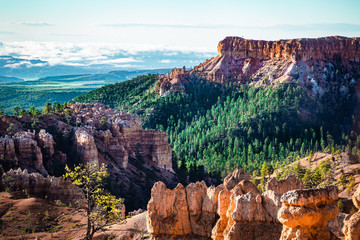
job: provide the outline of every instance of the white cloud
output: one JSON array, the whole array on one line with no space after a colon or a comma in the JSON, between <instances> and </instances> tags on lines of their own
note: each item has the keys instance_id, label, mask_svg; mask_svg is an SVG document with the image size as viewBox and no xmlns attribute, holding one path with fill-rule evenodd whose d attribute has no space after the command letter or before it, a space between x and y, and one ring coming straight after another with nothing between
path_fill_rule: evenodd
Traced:
<instances>
[{"instance_id":1,"label":"white cloud","mask_svg":"<svg viewBox=\"0 0 360 240\"><path fill-rule=\"evenodd\" d=\"M161 63L170 63L173 61L168 59L164 59L159 61Z\"/></svg>"},{"instance_id":2,"label":"white cloud","mask_svg":"<svg viewBox=\"0 0 360 240\"><path fill-rule=\"evenodd\" d=\"M196 59L203 59L209 55L216 55L205 51L200 50L195 52L190 49L178 48L169 48L158 45L128 45L112 44L90 43L71 43L49 42L36 42L29 41L25 42L6 42L0 43L0 56L12 56L25 61L20 62L16 61L10 61L5 67L16 68L22 66L30 67L33 66L39 66L46 64L50 66L60 65L77 66L107 65L115 67L137 67L144 64L148 67L158 67L149 62L156 62L164 64L173 64L184 57L184 54L192 56ZM40 60L46 63L31 63L30 60ZM152 57L159 57L160 59L153 60ZM142 63L135 66L133 63Z\"/></svg>"},{"instance_id":3,"label":"white cloud","mask_svg":"<svg viewBox=\"0 0 360 240\"><path fill-rule=\"evenodd\" d=\"M27 68L34 67L42 67L48 65L47 63L32 63L29 61L26 60L24 61L12 63L11 61L6 61L11 63L4 65L4 67L13 68L13 69L18 68L24 66Z\"/></svg>"},{"instance_id":4,"label":"white cloud","mask_svg":"<svg viewBox=\"0 0 360 240\"><path fill-rule=\"evenodd\" d=\"M18 24L26 26L35 27L42 27L51 26L55 26L55 24L52 24L44 22L22 22L18 23Z\"/></svg>"},{"instance_id":5,"label":"white cloud","mask_svg":"<svg viewBox=\"0 0 360 240\"><path fill-rule=\"evenodd\" d=\"M142 60L138 60L133 58L115 58L117 59L100 60L93 61L89 64L91 65L104 64L115 64L124 63L139 62L143 62Z\"/></svg>"}]
</instances>

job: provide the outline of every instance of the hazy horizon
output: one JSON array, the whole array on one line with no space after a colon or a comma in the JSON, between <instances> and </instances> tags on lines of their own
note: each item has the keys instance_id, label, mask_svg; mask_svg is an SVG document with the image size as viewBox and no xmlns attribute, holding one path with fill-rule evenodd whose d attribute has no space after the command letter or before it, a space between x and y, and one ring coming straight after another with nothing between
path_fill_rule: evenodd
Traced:
<instances>
[{"instance_id":1,"label":"hazy horizon","mask_svg":"<svg viewBox=\"0 0 360 240\"><path fill-rule=\"evenodd\" d=\"M270 1L263 0L247 1L226 0L221 2L211 0L189 1L150 1L138 0L130 2L112 0L98 1L91 0L61 1L32 0L34 1L16 0L12 1L2 1L0 12L0 56L12 56L23 60L5 63L7 68L51 66L60 65L77 67L102 66L124 69L167 68L196 65L208 58L215 56L217 43L227 36L236 36L253 39L273 40L305 37L310 38L337 35L352 37L360 36L360 2L356 0L334 1L313 1L307 0L299 2L282 0ZM44 62L29 62L29 60L40 60Z\"/></svg>"}]
</instances>

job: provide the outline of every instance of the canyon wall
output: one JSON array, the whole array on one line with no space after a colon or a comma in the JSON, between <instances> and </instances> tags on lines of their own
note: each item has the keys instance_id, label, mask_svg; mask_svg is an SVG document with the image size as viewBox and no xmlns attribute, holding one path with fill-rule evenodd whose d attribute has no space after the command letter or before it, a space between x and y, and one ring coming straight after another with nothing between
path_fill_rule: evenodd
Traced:
<instances>
[{"instance_id":1,"label":"canyon wall","mask_svg":"<svg viewBox=\"0 0 360 240\"><path fill-rule=\"evenodd\" d=\"M32 118L28 116L18 117L0 115L0 122L2 126L0 134L0 174L19 167L26 170L30 173L39 173L45 176L62 176L65 164L72 166L81 163L87 163L106 164L110 173L110 187L113 193L119 197L124 197L129 210L144 208L149 198L152 185L157 181L163 181L169 186L173 186L176 181L176 176L172 168L172 154L166 133L156 130L143 130L138 115L118 112L103 104L90 104L74 103L68 105L66 109L60 113L54 113L41 115L35 127L31 128ZM13 132L5 129L15 129Z\"/></svg>"},{"instance_id":2,"label":"canyon wall","mask_svg":"<svg viewBox=\"0 0 360 240\"><path fill-rule=\"evenodd\" d=\"M329 82L337 81L340 88L346 91L358 82L360 70L360 38L349 38L337 36L312 39L308 38L272 41L254 40L237 37L227 37L218 43L218 55L215 57L202 63L187 72L185 69L175 69L169 74L160 76L156 85L161 96L168 94L172 91L183 91L185 84L195 78L200 79L204 79L211 82L240 84L247 83L257 86L270 85L274 85L285 82L297 82L301 86L312 91L315 94L322 94L327 91Z\"/></svg>"}]
</instances>

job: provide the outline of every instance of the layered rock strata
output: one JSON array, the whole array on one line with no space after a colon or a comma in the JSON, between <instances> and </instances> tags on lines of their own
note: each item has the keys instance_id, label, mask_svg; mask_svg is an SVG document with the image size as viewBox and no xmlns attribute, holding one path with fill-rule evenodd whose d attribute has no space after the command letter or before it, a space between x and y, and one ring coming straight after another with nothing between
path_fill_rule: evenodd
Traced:
<instances>
[{"instance_id":1,"label":"layered rock strata","mask_svg":"<svg viewBox=\"0 0 360 240\"><path fill-rule=\"evenodd\" d=\"M157 84L161 97L167 94L171 91L181 91L184 87L185 83L195 77L222 83L228 82L245 83L249 82L257 86L287 82L299 81L299 84L309 89L315 94L322 94L327 88L328 81L340 80L341 87L345 91L359 80L360 64L360 38L349 38L336 36L312 39L307 38L272 41L254 40L237 37L227 37L218 43L218 56L204 62L188 71L184 69L174 69L171 73L161 76Z\"/></svg>"},{"instance_id":2,"label":"layered rock strata","mask_svg":"<svg viewBox=\"0 0 360 240\"><path fill-rule=\"evenodd\" d=\"M99 103L93 104L87 104L77 103L69 106L75 112L74 117L76 117L76 122L80 127L76 128L75 133L75 143L77 147L77 152L81 161L97 162L101 158L98 154L98 147L95 142L103 142L102 146L104 147L103 151L107 151L114 156L119 165L125 168L128 166L128 161L129 157L141 156L143 159L155 162L158 166L166 169L172 172L171 150L168 142L166 133L156 130L142 130L140 119L137 115L122 113L114 110L105 105Z\"/></svg>"},{"instance_id":3,"label":"layered rock strata","mask_svg":"<svg viewBox=\"0 0 360 240\"><path fill-rule=\"evenodd\" d=\"M174 236L177 239L212 239L216 240L229 239L265 240L270 239L279 239L281 235L282 226L277 219L277 214L281 204L280 200L284 193L277 193L270 189L278 190L285 189L279 186L286 185L294 187L302 187L298 180L292 176L280 182L274 183L269 185L269 190L262 194L253 183L248 180L240 180L249 176L243 171L237 169L227 177L225 183L218 186L207 187L205 182L190 183L186 188L179 184L174 190L167 189L163 183L159 182L154 185L151 194L151 198L148 204L147 221L149 233L152 234L153 239L172 239ZM311 197L308 201L312 201ZM277 186L272 188L270 186Z\"/></svg>"},{"instance_id":4,"label":"layered rock strata","mask_svg":"<svg viewBox=\"0 0 360 240\"><path fill-rule=\"evenodd\" d=\"M172 154L166 133L158 130L144 130L141 125L140 119L137 115L124 113L114 110L107 106L99 103L93 104L71 103L61 112L40 115L34 128L29 129L33 122L32 116L28 115L21 117L0 115L0 174L19 167L23 169L27 169L29 173L37 172L43 175L61 176L64 172L64 165L72 166L82 163L106 164L110 174L109 185L112 192L116 196L124 198L128 209L131 210L145 207L150 197L151 188L155 182L162 181L168 186L174 187L176 180L176 176L172 168ZM8 129L15 129L9 132Z\"/></svg>"},{"instance_id":5,"label":"layered rock strata","mask_svg":"<svg viewBox=\"0 0 360 240\"><path fill-rule=\"evenodd\" d=\"M311 189L290 191L284 194L281 198L282 206L278 213L278 219L283 225L281 236L280 240L301 239L317 240L316 239L330 240L331 236L328 230L327 225L329 221L336 218L339 212L339 209L337 205L338 195L338 190L336 186L331 186L319 189Z\"/></svg>"},{"instance_id":6,"label":"layered rock strata","mask_svg":"<svg viewBox=\"0 0 360 240\"><path fill-rule=\"evenodd\" d=\"M43 156L41 150L35 137L35 132L26 131L18 131L14 136L10 137L6 135L5 137L0 137L0 155L3 162L8 167L26 166L34 171L38 171L46 176L48 174L44 166L43 161Z\"/></svg>"}]
</instances>

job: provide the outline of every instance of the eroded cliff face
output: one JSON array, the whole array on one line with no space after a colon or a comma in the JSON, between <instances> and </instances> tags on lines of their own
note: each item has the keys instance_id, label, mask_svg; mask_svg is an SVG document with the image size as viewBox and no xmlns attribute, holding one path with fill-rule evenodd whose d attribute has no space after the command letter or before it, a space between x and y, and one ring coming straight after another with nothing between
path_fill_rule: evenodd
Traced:
<instances>
[{"instance_id":1,"label":"eroded cliff face","mask_svg":"<svg viewBox=\"0 0 360 240\"><path fill-rule=\"evenodd\" d=\"M327 224L329 220L336 218L339 210L337 206L338 192L337 188L333 186L319 189L302 190L303 184L293 175L281 181L271 179L265 192L261 193L253 183L245 179L249 177L243 170L236 170L227 176L225 183L218 186L207 187L204 182L193 183L184 188L180 183L174 190L167 189L163 183L159 182L154 185L148 205L147 220L148 229L153 239L209 239L220 240L225 239L252 240L297 239L337 239L327 230Z\"/></svg>"},{"instance_id":2,"label":"eroded cliff face","mask_svg":"<svg viewBox=\"0 0 360 240\"><path fill-rule=\"evenodd\" d=\"M142 130L140 119L137 115L118 112L102 104L85 104L75 103L69 105L63 112L43 115L39 117L39 122L34 129L30 129L32 118L27 116L22 117L0 116L0 122L4 127L0 132L0 148L1 164L0 173L20 167L27 170L31 173L38 172L45 176L50 175L60 176L63 172L65 164L72 165L82 163L94 163L98 164L105 163L111 176L109 185L114 194L125 198L129 210L144 208L150 196L151 187L155 182L160 180L172 186L176 183L176 177L172 168L171 152L166 133L156 130ZM9 127L16 130L10 132Z\"/></svg>"},{"instance_id":3,"label":"eroded cliff face","mask_svg":"<svg viewBox=\"0 0 360 240\"><path fill-rule=\"evenodd\" d=\"M274 85L285 82L297 82L301 86L316 94L322 94L326 92L331 83L336 81L342 92L346 93L350 87L355 86L359 80L360 66L360 38L350 38L336 36L312 39L305 38L297 39L272 41L254 40L237 37L228 37L218 43L218 56L204 62L188 71L184 69L174 69L171 73L161 76L157 84L161 96L165 95L172 91L183 91L185 83L194 77L208 80L214 82L227 83L232 82L237 84L248 83L258 86L269 85Z\"/></svg>"}]
</instances>

